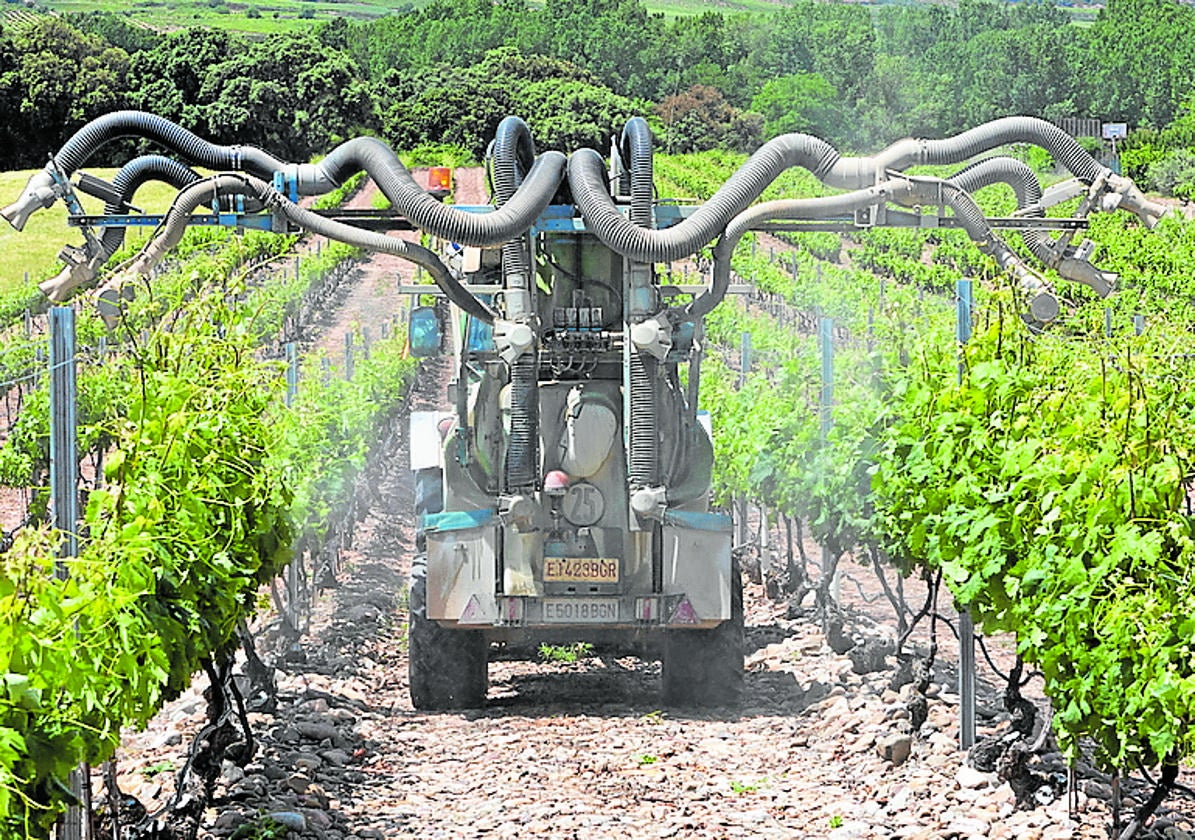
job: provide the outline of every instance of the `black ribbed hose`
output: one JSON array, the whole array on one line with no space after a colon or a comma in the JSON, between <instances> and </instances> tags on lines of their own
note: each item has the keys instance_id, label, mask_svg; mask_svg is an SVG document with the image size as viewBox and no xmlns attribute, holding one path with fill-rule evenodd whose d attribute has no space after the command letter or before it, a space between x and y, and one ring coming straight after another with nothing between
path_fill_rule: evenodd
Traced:
<instances>
[{"instance_id":1,"label":"black ribbed hose","mask_svg":"<svg viewBox=\"0 0 1195 840\"><path fill-rule=\"evenodd\" d=\"M539 439L538 346L532 346L511 364L511 413L510 434L506 454L505 487L507 493L532 490L538 479ZM493 179L496 201L499 207L505 206L516 194L535 158L534 142L529 128L523 120L509 115L498 126L493 146ZM528 311L532 286L531 279L530 236L523 232L502 246L502 271L508 295L508 316L521 321L532 321L533 311ZM510 312L512 302L518 311Z\"/></svg>"},{"instance_id":2,"label":"black ribbed hose","mask_svg":"<svg viewBox=\"0 0 1195 840\"><path fill-rule=\"evenodd\" d=\"M1039 146L1050 152L1056 161L1088 185L1110 170L1097 161L1070 135L1048 121L1032 117L1016 116L997 119L965 131L956 136L937 140L900 141L874 157L878 165L886 169L903 170L914 164L950 164L963 162L979 154L1009 143L1026 142Z\"/></svg>"},{"instance_id":3,"label":"black ribbed hose","mask_svg":"<svg viewBox=\"0 0 1195 840\"><path fill-rule=\"evenodd\" d=\"M492 147L493 165L492 174L496 196L500 203L504 203L512 197L522 183L534 164L536 156L534 142L530 129L522 119L512 115L504 118L497 127Z\"/></svg>"},{"instance_id":4,"label":"black ribbed hose","mask_svg":"<svg viewBox=\"0 0 1195 840\"><path fill-rule=\"evenodd\" d=\"M526 232L550 203L563 176L565 159L559 152L547 152L537 158L522 184L502 207L491 213L472 213L456 209L437 200L416 184L393 150L375 138L361 137L342 144L315 166L331 181L339 183L359 171L366 170L396 210L416 226L433 235L465 245L483 247L500 245Z\"/></svg>"},{"instance_id":5,"label":"black ribbed hose","mask_svg":"<svg viewBox=\"0 0 1195 840\"><path fill-rule=\"evenodd\" d=\"M657 360L632 345L629 350L629 422L628 477L631 485L656 486L660 479L660 465L657 379L656 375ZM630 225L639 230L651 230L654 226L653 202L654 196L654 165L651 131L644 119L636 117L626 122L620 141L623 155L629 166L631 191ZM628 310L633 324L650 316L657 305L654 290L646 287L651 283L651 265L631 265Z\"/></svg>"},{"instance_id":6,"label":"black ribbed hose","mask_svg":"<svg viewBox=\"0 0 1195 840\"><path fill-rule=\"evenodd\" d=\"M265 193L267 207L277 208L288 219L306 230L362 248L391 254L408 260L425 269L450 301L463 311L487 324L493 324L496 314L474 295L464 289L434 252L415 243L376 232L362 230L353 226L323 217L298 205L264 183L259 186L269 191Z\"/></svg>"},{"instance_id":7,"label":"black ribbed hose","mask_svg":"<svg viewBox=\"0 0 1195 840\"><path fill-rule=\"evenodd\" d=\"M577 150L568 160L569 183L575 201L592 233L615 252L639 262L667 262L692 254L719 235L732 218L748 207L780 173L795 165L802 165L820 178L839 155L826 141L803 134L790 134L775 138L764 145L706 202L681 223L662 230L650 230L635 224L621 214L608 193L604 164L600 154L590 149Z\"/></svg>"},{"instance_id":8,"label":"black ribbed hose","mask_svg":"<svg viewBox=\"0 0 1195 840\"><path fill-rule=\"evenodd\" d=\"M905 178L897 177L868 188L830 197L764 202L735 217L715 247L711 289L688 304L669 320L676 322L699 319L710 312L723 298L730 285L732 252L743 234L765 221L813 219L849 213L887 201L905 204L935 204L942 200L952 209L969 236L983 252L993 257L1001 267L1014 273L1024 290L1033 296L1031 305L1035 318L1043 323L1057 316L1057 302L1042 280L1027 269L992 229L970 195L951 183L931 178Z\"/></svg>"},{"instance_id":9,"label":"black ribbed hose","mask_svg":"<svg viewBox=\"0 0 1195 840\"><path fill-rule=\"evenodd\" d=\"M321 216L300 206L274 189L272 185L252 175L226 173L201 180L181 191L167 214L161 232L145 246L129 271L144 275L182 238L192 213L215 195L222 196L244 195L259 201L268 209L273 209L298 226L311 232L366 249L394 255L411 261L427 270L436 284L452 302L469 314L489 324L493 323L495 313L461 286L434 252L415 243L380 233L365 230Z\"/></svg>"},{"instance_id":10,"label":"black ribbed hose","mask_svg":"<svg viewBox=\"0 0 1195 840\"><path fill-rule=\"evenodd\" d=\"M243 170L264 179L272 179L272 173L284 166L284 162L257 148L250 146L220 146L207 141L190 131L162 117L142 111L127 110L114 112L98 118L79 129L61 148L55 156L55 163L68 175L77 169L107 142L126 137L137 137L151 140L184 158L188 163L213 169Z\"/></svg>"},{"instance_id":11,"label":"black ribbed hose","mask_svg":"<svg viewBox=\"0 0 1195 840\"><path fill-rule=\"evenodd\" d=\"M539 400L537 384L538 372L537 354L530 351L519 356L511 365L511 430L506 453L506 471L505 482L507 493L532 489L537 482L538 448L538 424Z\"/></svg>"},{"instance_id":12,"label":"black ribbed hose","mask_svg":"<svg viewBox=\"0 0 1195 840\"><path fill-rule=\"evenodd\" d=\"M993 157L974 163L951 176L946 180L969 194L982 188L997 183L1005 183L1013 189L1019 209L1039 204L1042 197L1041 185L1032 169L1023 162L1007 157ZM1049 265L1056 260L1051 240L1042 230L1028 229L1021 232L1021 237L1031 252L1044 264ZM1031 213L1030 217L1039 218L1044 216L1044 210L1039 207Z\"/></svg>"},{"instance_id":13,"label":"black ribbed hose","mask_svg":"<svg viewBox=\"0 0 1195 840\"><path fill-rule=\"evenodd\" d=\"M641 117L634 117L625 124L621 137L620 145L625 160L629 162L631 197L630 221L635 225L648 228L653 227L654 173L653 148L651 131L646 121Z\"/></svg>"},{"instance_id":14,"label":"black ribbed hose","mask_svg":"<svg viewBox=\"0 0 1195 840\"><path fill-rule=\"evenodd\" d=\"M199 174L184 164L170 158L158 155L146 155L134 159L122 167L113 178L112 186L121 199L120 203L105 203L104 213L109 215L127 212L128 204L142 185L150 181L162 181L180 190L199 180ZM102 233L101 244L106 257L111 257L123 244L126 233L125 227L106 227Z\"/></svg>"},{"instance_id":15,"label":"black ribbed hose","mask_svg":"<svg viewBox=\"0 0 1195 840\"><path fill-rule=\"evenodd\" d=\"M220 170L244 171L270 181L276 171L288 171L301 194L317 194L329 191L354 174L365 169L399 213L425 232L466 245L483 247L499 245L526 231L550 202L563 176L565 160L562 154L552 151L539 157L529 171L525 182L500 211L486 214L467 213L442 204L417 184L392 150L378 139L361 137L343 143L317 164L288 164L252 146L219 146L164 118L140 111L119 111L94 120L75 133L55 155L56 165L69 175L106 143L122 137L139 137L156 142L183 158L189 164ZM6 217L20 228L29 212L25 205L6 208ZM33 192L50 182L44 174L31 181L25 192ZM35 203L31 197L26 199L27 206Z\"/></svg>"},{"instance_id":16,"label":"black ribbed hose","mask_svg":"<svg viewBox=\"0 0 1195 840\"><path fill-rule=\"evenodd\" d=\"M493 179L496 203L501 208L512 200L534 162L535 156L534 144L530 130L523 120L514 116L508 116L502 120L497 129L493 147ZM522 233L502 246L502 262L504 278L517 282L519 288L529 293L531 264L529 235Z\"/></svg>"},{"instance_id":17,"label":"black ribbed hose","mask_svg":"<svg viewBox=\"0 0 1195 840\"><path fill-rule=\"evenodd\" d=\"M630 419L628 479L631 486L656 487L659 483L659 446L655 420L656 414L656 360L644 353L632 352L629 356L630 372Z\"/></svg>"}]
</instances>

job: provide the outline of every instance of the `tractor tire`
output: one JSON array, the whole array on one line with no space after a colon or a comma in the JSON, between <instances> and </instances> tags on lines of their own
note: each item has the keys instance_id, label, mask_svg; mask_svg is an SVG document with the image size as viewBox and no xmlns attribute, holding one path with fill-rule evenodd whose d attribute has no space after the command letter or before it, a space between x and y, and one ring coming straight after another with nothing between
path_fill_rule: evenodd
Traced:
<instances>
[{"instance_id":1,"label":"tractor tire","mask_svg":"<svg viewBox=\"0 0 1195 840\"><path fill-rule=\"evenodd\" d=\"M427 617L427 564L425 555L418 555L412 563L409 597L408 649L409 690L413 706L420 711L441 711L478 708L484 707L488 686L488 644L481 631L446 629Z\"/></svg>"},{"instance_id":2,"label":"tractor tire","mask_svg":"<svg viewBox=\"0 0 1195 840\"><path fill-rule=\"evenodd\" d=\"M675 707L713 707L737 705L742 695L744 652L744 619L742 578L739 564L736 559L732 562L731 585L731 618L711 630L668 630L664 637L662 668L663 703Z\"/></svg>"}]
</instances>

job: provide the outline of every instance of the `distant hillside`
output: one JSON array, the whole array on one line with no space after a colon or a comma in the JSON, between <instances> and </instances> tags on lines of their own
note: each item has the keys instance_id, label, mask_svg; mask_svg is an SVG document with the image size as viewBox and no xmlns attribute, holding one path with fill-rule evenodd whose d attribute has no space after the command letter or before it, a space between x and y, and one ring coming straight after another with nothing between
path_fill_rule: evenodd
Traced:
<instances>
[{"instance_id":1,"label":"distant hillside","mask_svg":"<svg viewBox=\"0 0 1195 840\"><path fill-rule=\"evenodd\" d=\"M38 9L62 13L101 11L118 12L133 22L164 30L200 25L232 31L263 34L276 31L293 31L306 28L313 22L340 17L368 20L426 5L429 0L133 0L127 3L116 0L38 0L28 3L23 0L3 0L3 4L21 8L3 15L4 26L27 17ZM669 15L696 15L708 11L726 12L772 10L791 5L787 0L643 0L648 10ZM1056 4L1067 9L1073 20L1089 22L1103 3L1083 0L1064 0ZM859 0L858 5L884 5L888 1L870 2ZM530 6L540 6L543 0L530 0Z\"/></svg>"},{"instance_id":2,"label":"distant hillside","mask_svg":"<svg viewBox=\"0 0 1195 840\"><path fill-rule=\"evenodd\" d=\"M238 32L259 33L305 29L315 22L344 17L361 20L375 19L397 11L408 10L424 3L405 0L263 0L134 0L40 0L33 4L5 0L0 6L20 7L3 15L5 27L13 20L20 21L37 12L82 13L97 11L117 12L132 22L163 30L171 30L201 25Z\"/></svg>"}]
</instances>

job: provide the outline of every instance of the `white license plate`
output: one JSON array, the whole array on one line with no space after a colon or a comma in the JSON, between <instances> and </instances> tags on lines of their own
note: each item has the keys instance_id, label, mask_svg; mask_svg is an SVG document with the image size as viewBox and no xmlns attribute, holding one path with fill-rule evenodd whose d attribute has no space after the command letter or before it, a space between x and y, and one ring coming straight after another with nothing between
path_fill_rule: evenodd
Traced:
<instances>
[{"instance_id":1,"label":"white license plate","mask_svg":"<svg viewBox=\"0 0 1195 840\"><path fill-rule=\"evenodd\" d=\"M542 614L544 623L580 624L589 623L616 623L619 619L619 603L618 599L600 598L551 598L542 600Z\"/></svg>"},{"instance_id":2,"label":"white license plate","mask_svg":"<svg viewBox=\"0 0 1195 840\"><path fill-rule=\"evenodd\" d=\"M576 558L548 556L544 558L543 582L564 583L588 583L617 584L619 580L619 562L617 558Z\"/></svg>"}]
</instances>

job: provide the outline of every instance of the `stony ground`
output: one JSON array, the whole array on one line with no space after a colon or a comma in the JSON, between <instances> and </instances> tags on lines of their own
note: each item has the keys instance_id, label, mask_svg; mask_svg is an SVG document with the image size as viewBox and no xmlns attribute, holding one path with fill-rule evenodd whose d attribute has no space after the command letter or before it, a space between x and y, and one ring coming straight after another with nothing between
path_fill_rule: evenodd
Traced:
<instances>
[{"instance_id":1,"label":"stony ground","mask_svg":"<svg viewBox=\"0 0 1195 840\"><path fill-rule=\"evenodd\" d=\"M278 708L250 713L260 750L246 767L225 763L201 838L594 838L1005 838L1053 840L1108 837L1108 778L1084 771L1073 816L1064 797L1030 811L1016 810L1009 785L967 766L957 746L957 698L948 682L931 685L928 721L910 732L909 688L891 689L892 668L860 676L849 657L832 652L817 622L751 584L746 587L748 655L745 698L740 708L695 713L660 708L658 663L594 653L566 663L516 659L511 652L494 651L488 708L465 713L427 714L414 711L407 695L404 586L412 542L412 488L404 449L383 452L374 466L352 548L342 552L338 585L321 594L307 636L292 642L264 623L260 645L277 669ZM130 734L119 763L121 787L151 809L165 800L204 712L201 679L192 691L169 706L145 733ZM1195 837L1190 802L1176 796L1146 837ZM366 301L389 263L365 269L349 301L354 320L371 317ZM430 407L443 396L444 369L430 366L423 372L416 407ZM983 730L1004 726L994 695L981 703ZM1035 765L1045 773L1061 771L1057 755Z\"/></svg>"}]
</instances>

